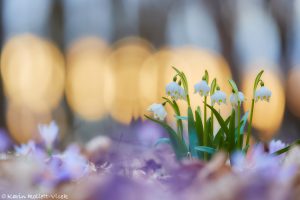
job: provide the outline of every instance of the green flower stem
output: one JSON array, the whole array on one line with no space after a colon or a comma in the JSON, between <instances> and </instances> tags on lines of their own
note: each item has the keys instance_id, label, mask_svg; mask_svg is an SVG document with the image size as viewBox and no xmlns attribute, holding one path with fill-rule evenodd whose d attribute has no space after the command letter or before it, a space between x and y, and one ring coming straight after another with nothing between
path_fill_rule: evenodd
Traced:
<instances>
[{"instance_id":1,"label":"green flower stem","mask_svg":"<svg viewBox=\"0 0 300 200\"><path fill-rule=\"evenodd\" d=\"M241 150L242 146L242 142L243 144L242 139L242 135L240 133L240 122L241 118L240 120L241 110L241 106L240 102L238 102L237 111L238 117L237 115L238 121L238 132L237 130L238 138L238 148L240 148Z\"/></svg>"},{"instance_id":2,"label":"green flower stem","mask_svg":"<svg viewBox=\"0 0 300 200\"><path fill-rule=\"evenodd\" d=\"M186 97L188 106L190 107L191 105L190 106L190 101L189 94L187 94Z\"/></svg>"},{"instance_id":3,"label":"green flower stem","mask_svg":"<svg viewBox=\"0 0 300 200\"><path fill-rule=\"evenodd\" d=\"M254 108L255 101L253 97L252 101L250 115L250 121L248 126L248 130L246 142L246 148L249 144L250 138L252 127L252 123Z\"/></svg>"},{"instance_id":4,"label":"green flower stem","mask_svg":"<svg viewBox=\"0 0 300 200\"><path fill-rule=\"evenodd\" d=\"M212 111L211 112L211 130L213 134L214 132L214 115ZM213 106L212 105L212 107L213 107Z\"/></svg>"},{"instance_id":5,"label":"green flower stem","mask_svg":"<svg viewBox=\"0 0 300 200\"><path fill-rule=\"evenodd\" d=\"M208 145L207 142L207 129L206 125L207 119L207 105L206 107L207 103L207 98L205 95L204 100L204 127L203 142L203 146L207 146ZM204 160L208 160L208 156L206 152L204 152Z\"/></svg>"}]
</instances>

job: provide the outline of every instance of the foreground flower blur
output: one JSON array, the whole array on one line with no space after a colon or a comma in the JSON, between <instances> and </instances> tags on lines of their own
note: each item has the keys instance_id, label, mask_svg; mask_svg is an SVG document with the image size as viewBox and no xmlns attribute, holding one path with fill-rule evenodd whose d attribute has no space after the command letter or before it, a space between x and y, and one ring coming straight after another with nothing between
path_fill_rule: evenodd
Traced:
<instances>
[{"instance_id":1,"label":"foreground flower blur","mask_svg":"<svg viewBox=\"0 0 300 200\"><path fill-rule=\"evenodd\" d=\"M51 121L49 125L45 124L39 124L38 126L39 132L48 150L51 150L53 146L55 140L58 134L59 130L58 126L57 125L54 121Z\"/></svg>"}]
</instances>

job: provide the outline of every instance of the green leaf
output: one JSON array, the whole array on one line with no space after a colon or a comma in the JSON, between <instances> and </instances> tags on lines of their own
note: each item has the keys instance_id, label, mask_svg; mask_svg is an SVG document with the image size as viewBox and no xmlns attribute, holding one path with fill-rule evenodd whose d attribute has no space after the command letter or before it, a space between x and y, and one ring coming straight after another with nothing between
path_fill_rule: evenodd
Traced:
<instances>
[{"instance_id":1,"label":"green leaf","mask_svg":"<svg viewBox=\"0 0 300 200\"><path fill-rule=\"evenodd\" d=\"M277 156L281 154L285 153L291 149L294 145L300 145L300 140L298 140L294 142L288 146L273 153L271 154L275 156L277 155Z\"/></svg>"},{"instance_id":2,"label":"green leaf","mask_svg":"<svg viewBox=\"0 0 300 200\"><path fill-rule=\"evenodd\" d=\"M213 144L216 149L220 149L222 148L221 145L221 141L219 140L224 140L224 135L223 135L224 133L222 129L220 128L217 133L215 137L214 136Z\"/></svg>"},{"instance_id":3,"label":"green leaf","mask_svg":"<svg viewBox=\"0 0 300 200\"><path fill-rule=\"evenodd\" d=\"M253 96L254 96L255 92L260 80L261 80L261 77L264 72L264 70L261 70L257 75L254 82Z\"/></svg>"},{"instance_id":4,"label":"green leaf","mask_svg":"<svg viewBox=\"0 0 300 200\"><path fill-rule=\"evenodd\" d=\"M200 146L203 145L203 139L202 141L203 137L204 131L201 115L200 111L200 107L199 106L195 112L195 127L197 132L198 138L198 142ZM198 151L198 155L201 160L204 156L203 153L199 152Z\"/></svg>"},{"instance_id":5,"label":"green leaf","mask_svg":"<svg viewBox=\"0 0 300 200\"><path fill-rule=\"evenodd\" d=\"M216 153L216 149L210 147L204 146L198 146L194 148L196 149L195 150L202 152L206 152L207 153L212 154Z\"/></svg>"},{"instance_id":6,"label":"green leaf","mask_svg":"<svg viewBox=\"0 0 300 200\"><path fill-rule=\"evenodd\" d=\"M213 141L214 135L213 131L211 127L212 127L211 124L212 123L211 118L208 118L207 123L206 121L207 126L206 124L207 130L208 139L207 137L208 141L208 146L213 146Z\"/></svg>"},{"instance_id":7,"label":"green leaf","mask_svg":"<svg viewBox=\"0 0 300 200\"><path fill-rule=\"evenodd\" d=\"M245 125L246 125L249 114L249 112L246 112L242 118L240 122L240 135L244 135L244 133ZM236 143L238 139L238 126L235 130L235 133ZM243 136L241 142L243 143Z\"/></svg>"},{"instance_id":8,"label":"green leaf","mask_svg":"<svg viewBox=\"0 0 300 200\"><path fill-rule=\"evenodd\" d=\"M232 110L229 126L229 133L227 138L228 150L229 152L233 152L235 149L235 143L236 145L235 140L235 111L233 108Z\"/></svg>"},{"instance_id":9,"label":"green leaf","mask_svg":"<svg viewBox=\"0 0 300 200\"><path fill-rule=\"evenodd\" d=\"M171 142L169 138L160 138L155 142L154 146L156 147L161 144L171 144Z\"/></svg>"},{"instance_id":10,"label":"green leaf","mask_svg":"<svg viewBox=\"0 0 300 200\"><path fill-rule=\"evenodd\" d=\"M244 129L248 119L249 113L249 111L247 111L244 115L241 120L240 133L243 134L244 133Z\"/></svg>"},{"instance_id":11,"label":"green leaf","mask_svg":"<svg viewBox=\"0 0 300 200\"><path fill-rule=\"evenodd\" d=\"M217 85L216 78L212 81L211 86L210 95L213 95L215 92Z\"/></svg>"},{"instance_id":12,"label":"green leaf","mask_svg":"<svg viewBox=\"0 0 300 200\"><path fill-rule=\"evenodd\" d=\"M207 104L206 103L207 108L208 106L214 114L219 123L221 127L227 135L229 132L229 130L225 123L225 122L222 117L217 110L216 110L211 106Z\"/></svg>"},{"instance_id":13,"label":"green leaf","mask_svg":"<svg viewBox=\"0 0 300 200\"><path fill-rule=\"evenodd\" d=\"M203 139L204 130L201 116L200 109L198 106L199 110L198 108L195 112L195 125L197 133L198 133L199 143L201 145L203 144L202 137Z\"/></svg>"},{"instance_id":14,"label":"green leaf","mask_svg":"<svg viewBox=\"0 0 300 200\"><path fill-rule=\"evenodd\" d=\"M205 79L207 82L208 84L209 82L209 75L207 70L205 70Z\"/></svg>"},{"instance_id":15,"label":"green leaf","mask_svg":"<svg viewBox=\"0 0 300 200\"><path fill-rule=\"evenodd\" d=\"M173 129L167 124L161 121L155 119L146 115L145 116L146 118L152 121L161 125L167 132L169 136L172 146L177 158L180 159L186 156L188 151L188 150L186 146Z\"/></svg>"},{"instance_id":16,"label":"green leaf","mask_svg":"<svg viewBox=\"0 0 300 200\"><path fill-rule=\"evenodd\" d=\"M220 128L217 133L215 137L214 136L214 140L213 142L214 146L218 149L221 149L222 148L222 144L224 144L224 141L223 141L225 137L224 132L222 128ZM225 121L226 127L229 124L231 117L230 115Z\"/></svg>"},{"instance_id":17,"label":"green leaf","mask_svg":"<svg viewBox=\"0 0 300 200\"><path fill-rule=\"evenodd\" d=\"M193 157L198 157L198 155L194 147L199 146L199 139L196 130L194 118L192 109L190 108L192 107L188 107L188 127L189 143L189 148L191 153Z\"/></svg>"},{"instance_id":18,"label":"green leaf","mask_svg":"<svg viewBox=\"0 0 300 200\"><path fill-rule=\"evenodd\" d=\"M186 116L181 116L175 115L173 116L177 119L184 120L188 120L188 117Z\"/></svg>"},{"instance_id":19,"label":"green leaf","mask_svg":"<svg viewBox=\"0 0 300 200\"><path fill-rule=\"evenodd\" d=\"M173 109L176 115L179 116L181 115L180 112L179 108L175 100L171 101L171 100L165 97L163 97L163 98ZM178 134L181 139L182 141L183 139L183 126L182 121L181 119L177 119L177 130Z\"/></svg>"},{"instance_id":20,"label":"green leaf","mask_svg":"<svg viewBox=\"0 0 300 200\"><path fill-rule=\"evenodd\" d=\"M238 88L235 82L231 79L230 78L229 83L234 91L235 94L238 94Z\"/></svg>"}]
</instances>

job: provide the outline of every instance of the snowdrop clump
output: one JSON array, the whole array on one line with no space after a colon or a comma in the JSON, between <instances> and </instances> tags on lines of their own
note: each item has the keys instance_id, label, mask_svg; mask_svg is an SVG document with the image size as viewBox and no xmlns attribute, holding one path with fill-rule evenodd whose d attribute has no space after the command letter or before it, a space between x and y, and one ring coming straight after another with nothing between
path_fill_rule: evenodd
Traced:
<instances>
[{"instance_id":1,"label":"snowdrop clump","mask_svg":"<svg viewBox=\"0 0 300 200\"><path fill-rule=\"evenodd\" d=\"M145 115L147 118L161 125L169 133L169 138L161 138L157 142L170 143L175 153L176 157L180 160L186 158L195 158L206 161L211 159L213 155L221 151L225 151L230 158L237 152L243 155L247 153L250 146L250 139L252 127L253 114L256 102L260 100L269 102L271 97L272 93L265 85L261 78L264 71L259 72L254 80L253 89L253 95L251 98L251 110L243 113L242 104L246 99L244 95L238 88L235 82L231 78L228 82L232 89L232 92L229 99L232 106L232 110L230 116L225 118L220 114L221 104L226 104L227 96L225 92L221 90L215 77L210 83L208 71L205 71L201 81L194 85L194 89L195 93L199 93L203 100L198 102L203 103L203 111L198 105L194 111L191 105L188 82L186 75L181 71L174 67L175 73L173 81L166 86L166 91L167 97L163 97L163 104L157 103L151 105L148 110L153 113L153 117ZM278 155L284 153L289 150L289 146L277 141L270 142L270 152L274 155ZM164 106L170 106L174 110L177 127L174 129L164 121L167 114ZM180 99L185 99L187 104L187 111L180 111L181 107L176 102ZM213 123L218 123L220 128L216 131ZM185 130L183 121L187 122L187 127ZM183 136L186 129L188 137ZM210 116L208 116L207 108L210 110ZM247 123L248 130L244 131ZM211 103L206 100L210 97ZM218 110L214 107L218 104Z\"/></svg>"}]
</instances>

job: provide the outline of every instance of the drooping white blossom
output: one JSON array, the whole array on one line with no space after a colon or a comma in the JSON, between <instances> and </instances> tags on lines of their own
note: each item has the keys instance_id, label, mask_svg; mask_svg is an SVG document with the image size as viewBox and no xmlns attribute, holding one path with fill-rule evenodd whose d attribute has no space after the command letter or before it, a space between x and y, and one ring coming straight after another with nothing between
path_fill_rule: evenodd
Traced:
<instances>
[{"instance_id":1,"label":"drooping white blossom","mask_svg":"<svg viewBox=\"0 0 300 200\"><path fill-rule=\"evenodd\" d=\"M264 100L268 102L269 102L270 98L272 94L271 89L270 91L267 87L263 86L261 87L257 90L255 92L255 99L256 101L261 100L263 101Z\"/></svg>"},{"instance_id":2,"label":"drooping white blossom","mask_svg":"<svg viewBox=\"0 0 300 200\"><path fill-rule=\"evenodd\" d=\"M211 97L211 104L214 105L216 103L220 105L222 103L226 104L226 93L220 90L217 90Z\"/></svg>"},{"instance_id":3,"label":"drooping white blossom","mask_svg":"<svg viewBox=\"0 0 300 200\"><path fill-rule=\"evenodd\" d=\"M184 89L177 83L173 81L174 82L169 83L166 87L166 94L172 98L172 99L176 100L180 99L184 99L184 100L186 99L186 95Z\"/></svg>"},{"instance_id":4,"label":"drooping white blossom","mask_svg":"<svg viewBox=\"0 0 300 200\"><path fill-rule=\"evenodd\" d=\"M36 145L34 141L30 140L27 144L22 144L19 146L15 146L14 148L17 155L24 155L22 156L28 155L34 153L36 149Z\"/></svg>"},{"instance_id":5,"label":"drooping white blossom","mask_svg":"<svg viewBox=\"0 0 300 200\"><path fill-rule=\"evenodd\" d=\"M230 96L230 101L232 106L237 106L239 102L240 104L245 100L244 95L242 92L238 92L238 94L232 93Z\"/></svg>"},{"instance_id":6,"label":"drooping white blossom","mask_svg":"<svg viewBox=\"0 0 300 200\"><path fill-rule=\"evenodd\" d=\"M59 130L58 126L57 125L53 120L49 125L45 124L39 124L38 126L39 132L48 149L51 149L56 138L58 134Z\"/></svg>"},{"instance_id":7,"label":"drooping white blossom","mask_svg":"<svg viewBox=\"0 0 300 200\"><path fill-rule=\"evenodd\" d=\"M205 80L203 80L199 82L194 85L195 93L199 93L202 96L208 96L210 89L210 88Z\"/></svg>"},{"instance_id":8,"label":"drooping white blossom","mask_svg":"<svg viewBox=\"0 0 300 200\"><path fill-rule=\"evenodd\" d=\"M153 112L154 117L155 119L164 120L167 115L167 113L163 105L161 104L153 103L155 104L150 105L148 109L148 111Z\"/></svg>"}]
</instances>

